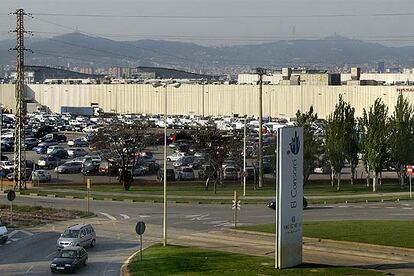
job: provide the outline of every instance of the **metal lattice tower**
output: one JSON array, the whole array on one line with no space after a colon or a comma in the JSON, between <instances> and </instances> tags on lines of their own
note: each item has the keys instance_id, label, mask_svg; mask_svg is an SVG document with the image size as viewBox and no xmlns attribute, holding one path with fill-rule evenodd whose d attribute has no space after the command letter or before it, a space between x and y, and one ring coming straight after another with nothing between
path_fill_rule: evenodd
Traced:
<instances>
[{"instance_id":1,"label":"metal lattice tower","mask_svg":"<svg viewBox=\"0 0 414 276\"><path fill-rule=\"evenodd\" d=\"M26 50L24 47L24 35L26 32L24 28L24 17L26 14L23 9L18 9L12 14L17 16L17 21L16 30L12 31L16 33L17 40L16 43L16 48L12 49L16 51L17 55L16 66L16 70L17 76L15 88L16 112L15 129L14 136L15 134L14 157L14 189L26 189L26 182L25 178L26 170L26 156L24 144L25 142L25 124L24 126L26 110L25 103L24 65L24 53Z\"/></svg>"}]
</instances>

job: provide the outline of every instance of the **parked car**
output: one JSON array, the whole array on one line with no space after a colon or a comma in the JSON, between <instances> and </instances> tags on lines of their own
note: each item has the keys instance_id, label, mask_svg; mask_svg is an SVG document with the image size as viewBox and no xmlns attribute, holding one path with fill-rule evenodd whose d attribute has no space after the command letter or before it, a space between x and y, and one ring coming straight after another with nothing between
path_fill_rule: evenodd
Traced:
<instances>
[{"instance_id":1,"label":"parked car","mask_svg":"<svg viewBox=\"0 0 414 276\"><path fill-rule=\"evenodd\" d=\"M79 137L81 138L77 138L73 140L69 140L67 143L68 146L71 147L86 147L88 145L88 141L87 138L83 137Z\"/></svg>"},{"instance_id":2,"label":"parked car","mask_svg":"<svg viewBox=\"0 0 414 276\"><path fill-rule=\"evenodd\" d=\"M0 220L0 241L1 243L5 243L7 241L8 237L8 230L5 224Z\"/></svg>"},{"instance_id":3,"label":"parked car","mask_svg":"<svg viewBox=\"0 0 414 276\"><path fill-rule=\"evenodd\" d=\"M91 248L95 247L96 241L96 234L91 224L75 224L65 229L58 240L56 245L58 250L61 250L67 247L72 246L80 246L85 247L89 246Z\"/></svg>"},{"instance_id":4,"label":"parked car","mask_svg":"<svg viewBox=\"0 0 414 276\"><path fill-rule=\"evenodd\" d=\"M167 181L175 181L176 179L175 175L175 171L172 169L167 169L166 173L167 177ZM164 177L164 173L163 169L160 169L158 172L157 177L158 181L163 182Z\"/></svg>"},{"instance_id":5,"label":"parked car","mask_svg":"<svg viewBox=\"0 0 414 276\"><path fill-rule=\"evenodd\" d=\"M26 138L25 141L25 149L27 150L31 150L38 145L39 142L38 139L34 138Z\"/></svg>"},{"instance_id":6,"label":"parked car","mask_svg":"<svg viewBox=\"0 0 414 276\"><path fill-rule=\"evenodd\" d=\"M74 161L69 161L55 168L55 171L58 173L80 173L82 169L82 162Z\"/></svg>"},{"instance_id":7,"label":"parked car","mask_svg":"<svg viewBox=\"0 0 414 276\"><path fill-rule=\"evenodd\" d=\"M50 156L50 155L48 156L41 156L38 161L37 163L39 167L52 169L62 164L64 162L59 158L54 156Z\"/></svg>"},{"instance_id":8,"label":"parked car","mask_svg":"<svg viewBox=\"0 0 414 276\"><path fill-rule=\"evenodd\" d=\"M14 161L10 160L6 160L8 161L0 161L0 168L4 168L2 169L9 171L13 171L14 169Z\"/></svg>"},{"instance_id":9,"label":"parked car","mask_svg":"<svg viewBox=\"0 0 414 276\"><path fill-rule=\"evenodd\" d=\"M87 175L97 175L99 173L100 163L101 162L97 162L89 161L83 164L82 173L82 174Z\"/></svg>"},{"instance_id":10,"label":"parked car","mask_svg":"<svg viewBox=\"0 0 414 276\"><path fill-rule=\"evenodd\" d=\"M35 182L50 182L51 180L51 175L49 171L45 170L36 170L32 172L32 181Z\"/></svg>"},{"instance_id":11,"label":"parked car","mask_svg":"<svg viewBox=\"0 0 414 276\"><path fill-rule=\"evenodd\" d=\"M176 161L180 158L186 156L187 156L187 154L183 152L176 152L171 155L167 156L167 161L171 161L175 162Z\"/></svg>"},{"instance_id":12,"label":"parked car","mask_svg":"<svg viewBox=\"0 0 414 276\"><path fill-rule=\"evenodd\" d=\"M45 145L39 145L33 148L33 150L38 154L46 154L47 150L48 147Z\"/></svg>"},{"instance_id":13,"label":"parked car","mask_svg":"<svg viewBox=\"0 0 414 276\"><path fill-rule=\"evenodd\" d=\"M132 171L132 175L135 176L143 176L147 174L148 173L148 169L142 166L135 166Z\"/></svg>"},{"instance_id":14,"label":"parked car","mask_svg":"<svg viewBox=\"0 0 414 276\"><path fill-rule=\"evenodd\" d=\"M119 171L119 167L116 162L111 161L107 160L101 160L103 161L99 161L99 165L98 172L100 174L107 175L111 175L113 176L118 175ZM98 162L97 160L94 162Z\"/></svg>"},{"instance_id":15,"label":"parked car","mask_svg":"<svg viewBox=\"0 0 414 276\"><path fill-rule=\"evenodd\" d=\"M56 149L64 149L63 147L58 145L53 145L55 146L49 146L47 149L46 154L50 154L51 153Z\"/></svg>"},{"instance_id":16,"label":"parked car","mask_svg":"<svg viewBox=\"0 0 414 276\"><path fill-rule=\"evenodd\" d=\"M32 168L30 167L26 167L25 171L22 176L23 180L30 180L31 178L32 172ZM13 181L15 177L15 173L14 172L10 172L10 173L6 175L6 177L9 181Z\"/></svg>"},{"instance_id":17,"label":"parked car","mask_svg":"<svg viewBox=\"0 0 414 276\"><path fill-rule=\"evenodd\" d=\"M89 152L82 148L77 148L77 147L75 148L71 148L67 150L69 156L72 157L77 157L84 156L89 154Z\"/></svg>"},{"instance_id":18,"label":"parked car","mask_svg":"<svg viewBox=\"0 0 414 276\"><path fill-rule=\"evenodd\" d=\"M223 179L226 180L237 180L239 175L238 173L238 169L235 168L237 167L230 166L226 166L223 170Z\"/></svg>"},{"instance_id":19,"label":"parked car","mask_svg":"<svg viewBox=\"0 0 414 276\"><path fill-rule=\"evenodd\" d=\"M218 176L215 174L214 175L214 170L213 166L206 164L205 164L201 166L201 168L198 173L198 178L202 180L207 180L210 176L210 179L214 179Z\"/></svg>"},{"instance_id":20,"label":"parked car","mask_svg":"<svg viewBox=\"0 0 414 276\"><path fill-rule=\"evenodd\" d=\"M58 142L54 140L47 140L45 141L44 141L38 144L38 146L44 146L48 147L53 146L57 146L58 144Z\"/></svg>"},{"instance_id":21,"label":"parked car","mask_svg":"<svg viewBox=\"0 0 414 276\"><path fill-rule=\"evenodd\" d=\"M68 154L67 150L63 149L56 149L52 151L49 155L50 156L56 157L62 159L66 159L68 158Z\"/></svg>"},{"instance_id":22,"label":"parked car","mask_svg":"<svg viewBox=\"0 0 414 276\"><path fill-rule=\"evenodd\" d=\"M69 272L73 273L82 266L86 266L88 259L88 255L86 251L83 247L77 246L73 246L62 249L52 261L50 265L51 273L55 273L59 271Z\"/></svg>"},{"instance_id":23,"label":"parked car","mask_svg":"<svg viewBox=\"0 0 414 276\"><path fill-rule=\"evenodd\" d=\"M270 202L266 205L270 208L275 210L276 208L276 201L272 201ZM306 198L304 196L303 199L303 209L306 209L308 207L308 203Z\"/></svg>"},{"instance_id":24,"label":"parked car","mask_svg":"<svg viewBox=\"0 0 414 276\"><path fill-rule=\"evenodd\" d=\"M195 179L195 175L194 170L190 167L183 167L178 171L177 176L177 180L193 180Z\"/></svg>"},{"instance_id":25,"label":"parked car","mask_svg":"<svg viewBox=\"0 0 414 276\"><path fill-rule=\"evenodd\" d=\"M173 163L173 166L176 167L180 167L187 166L193 162L194 158L193 156L183 156Z\"/></svg>"}]
</instances>

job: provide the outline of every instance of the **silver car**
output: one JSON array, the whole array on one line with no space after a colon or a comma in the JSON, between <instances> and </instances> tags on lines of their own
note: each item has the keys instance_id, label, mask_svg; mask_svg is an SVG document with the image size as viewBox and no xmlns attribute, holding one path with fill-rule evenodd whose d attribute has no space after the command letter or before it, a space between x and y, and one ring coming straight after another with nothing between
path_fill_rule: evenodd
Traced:
<instances>
[{"instance_id":1,"label":"silver car","mask_svg":"<svg viewBox=\"0 0 414 276\"><path fill-rule=\"evenodd\" d=\"M67 162L55 168L55 171L58 173L80 173L82 169L82 162L70 161Z\"/></svg>"},{"instance_id":2,"label":"silver car","mask_svg":"<svg viewBox=\"0 0 414 276\"><path fill-rule=\"evenodd\" d=\"M76 224L69 227L63 232L58 240L56 245L58 250L62 249L69 246L79 246L86 247L88 246L92 248L96 245L96 234L91 224Z\"/></svg>"}]
</instances>

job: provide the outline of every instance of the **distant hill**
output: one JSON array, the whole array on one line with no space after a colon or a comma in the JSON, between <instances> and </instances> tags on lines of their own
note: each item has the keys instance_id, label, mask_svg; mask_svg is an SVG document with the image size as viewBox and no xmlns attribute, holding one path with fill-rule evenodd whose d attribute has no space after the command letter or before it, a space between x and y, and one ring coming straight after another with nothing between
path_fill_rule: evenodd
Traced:
<instances>
[{"instance_id":1,"label":"distant hill","mask_svg":"<svg viewBox=\"0 0 414 276\"><path fill-rule=\"evenodd\" d=\"M47 39L28 40L27 47L33 49L35 53L26 55L26 64L65 66L69 65L88 66L159 66L191 70L195 71L204 68L220 68L236 66L274 66L278 67L287 66L303 66L315 64L322 66L336 64L372 64L380 60L390 64L414 65L414 47L389 47L376 43L371 43L339 37L332 37L321 40L303 40L281 41L252 45L217 47L206 47L191 43L156 40L120 41L116 41L104 38L88 36L80 33L71 33ZM15 41L0 41L0 64L14 64L15 60L14 52L7 51L14 45Z\"/></svg>"}]
</instances>

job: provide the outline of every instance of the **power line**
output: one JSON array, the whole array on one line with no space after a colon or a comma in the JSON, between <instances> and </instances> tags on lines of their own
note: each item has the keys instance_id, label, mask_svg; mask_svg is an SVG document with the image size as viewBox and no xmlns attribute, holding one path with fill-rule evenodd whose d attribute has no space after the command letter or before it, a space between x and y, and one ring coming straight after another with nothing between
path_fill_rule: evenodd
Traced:
<instances>
[{"instance_id":1,"label":"power line","mask_svg":"<svg viewBox=\"0 0 414 276\"><path fill-rule=\"evenodd\" d=\"M414 16L414 12L405 12L403 13L399 12L397 13L372 13L354 14L348 13L326 14L308 14L310 15L282 14L284 15L279 14L247 15L248 14L240 15L167 15L145 14L130 15L112 14L87 14L65 13L32 13L38 16L63 17L83 17L106 18L144 18L167 19L224 19L247 18L253 19L255 18L259 19L274 18L313 18L346 17L383 17L406 16Z\"/></svg>"}]
</instances>

